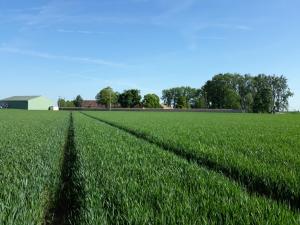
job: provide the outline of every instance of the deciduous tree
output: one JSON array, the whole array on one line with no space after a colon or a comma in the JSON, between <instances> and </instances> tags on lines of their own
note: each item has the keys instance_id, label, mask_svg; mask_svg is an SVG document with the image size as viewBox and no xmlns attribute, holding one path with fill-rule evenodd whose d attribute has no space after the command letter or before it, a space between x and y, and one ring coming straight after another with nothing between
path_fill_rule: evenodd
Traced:
<instances>
[{"instance_id":1,"label":"deciduous tree","mask_svg":"<svg viewBox=\"0 0 300 225\"><path fill-rule=\"evenodd\" d=\"M118 101L122 107L129 108L133 108L139 106L141 103L141 98L140 91L136 89L129 89L131 90L126 90L121 94L119 96Z\"/></svg>"},{"instance_id":2,"label":"deciduous tree","mask_svg":"<svg viewBox=\"0 0 300 225\"><path fill-rule=\"evenodd\" d=\"M75 99L73 101L75 107L81 107L83 100L83 98L79 95L77 95Z\"/></svg>"},{"instance_id":3,"label":"deciduous tree","mask_svg":"<svg viewBox=\"0 0 300 225\"><path fill-rule=\"evenodd\" d=\"M145 95L142 103L145 108L158 108L162 107L160 105L160 101L159 97L155 94L149 94Z\"/></svg>"},{"instance_id":4,"label":"deciduous tree","mask_svg":"<svg viewBox=\"0 0 300 225\"><path fill-rule=\"evenodd\" d=\"M108 108L112 106L110 105L117 103L118 99L117 93L113 91L114 90L110 87L106 87L99 91L99 92L95 97L98 104L102 104L106 106Z\"/></svg>"}]
</instances>

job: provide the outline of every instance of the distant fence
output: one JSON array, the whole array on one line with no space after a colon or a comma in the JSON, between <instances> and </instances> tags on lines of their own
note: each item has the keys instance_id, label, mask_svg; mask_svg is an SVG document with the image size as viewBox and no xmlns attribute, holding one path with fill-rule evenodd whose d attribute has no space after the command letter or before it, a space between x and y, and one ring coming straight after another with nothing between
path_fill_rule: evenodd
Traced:
<instances>
[{"instance_id":1,"label":"distant fence","mask_svg":"<svg viewBox=\"0 0 300 225\"><path fill-rule=\"evenodd\" d=\"M136 112L210 112L229 113L240 113L244 112L242 110L226 109L164 109L158 108L160 109L150 108L111 108L111 110L106 108L91 108L73 107L62 107L58 108L61 110L72 111L117 111Z\"/></svg>"}]
</instances>

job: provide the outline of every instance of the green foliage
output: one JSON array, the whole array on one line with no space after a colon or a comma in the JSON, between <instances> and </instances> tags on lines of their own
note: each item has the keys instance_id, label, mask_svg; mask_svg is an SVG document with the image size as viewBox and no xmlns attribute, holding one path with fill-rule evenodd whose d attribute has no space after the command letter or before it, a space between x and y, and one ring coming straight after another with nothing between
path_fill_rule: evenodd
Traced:
<instances>
[{"instance_id":1,"label":"green foliage","mask_svg":"<svg viewBox=\"0 0 300 225\"><path fill-rule=\"evenodd\" d=\"M74 101L64 100L66 99L60 98L59 98L57 103L59 107L71 107L69 108L75 107Z\"/></svg>"},{"instance_id":2,"label":"green foliage","mask_svg":"<svg viewBox=\"0 0 300 225\"><path fill-rule=\"evenodd\" d=\"M249 75L231 74L220 74L215 76L204 85L202 89L202 97L203 95L209 108L218 109L222 108L237 109L241 109L246 112L251 112L264 113L287 110L288 104L288 100L293 94L288 87L286 78L282 76L269 76L262 74L253 77Z\"/></svg>"},{"instance_id":3,"label":"green foliage","mask_svg":"<svg viewBox=\"0 0 300 225\"><path fill-rule=\"evenodd\" d=\"M165 105L174 108L184 109L191 108L227 109L232 109L241 110L245 112L267 113L283 111L288 109L288 100L293 94L288 87L287 80L284 76L268 75L261 74L257 76L252 76L248 74L242 75L235 73L216 74L212 79L207 81L200 89L193 88L188 86L178 87L162 90L162 99ZM159 108L159 100L156 95L150 94L145 96L143 102L141 103L140 91L136 89L126 90L121 94L116 93L109 87L103 89L97 94L96 99L98 103L103 104L107 107L111 104L119 103L121 107L128 108L140 107L142 105L147 108ZM68 105L68 102L60 101L60 106ZM73 102L77 105L76 101Z\"/></svg>"},{"instance_id":4,"label":"green foliage","mask_svg":"<svg viewBox=\"0 0 300 225\"><path fill-rule=\"evenodd\" d=\"M254 78L255 86L256 91L254 100L253 105L253 111L257 113L267 113L272 111L273 105L274 104L272 100L272 90L269 84L269 79L267 76L263 75L260 75Z\"/></svg>"},{"instance_id":5,"label":"green foliage","mask_svg":"<svg viewBox=\"0 0 300 225\"><path fill-rule=\"evenodd\" d=\"M131 90L126 90L121 94L119 95L118 100L118 101L122 107L127 108L133 108L139 106L140 106L141 102L141 98L140 91L136 89L129 89Z\"/></svg>"},{"instance_id":6,"label":"green foliage","mask_svg":"<svg viewBox=\"0 0 300 225\"><path fill-rule=\"evenodd\" d=\"M162 99L167 106L175 108L189 108L195 103L196 99L198 96L199 92L197 89L189 87L177 87L175 88L167 89L162 91Z\"/></svg>"},{"instance_id":7,"label":"green foliage","mask_svg":"<svg viewBox=\"0 0 300 225\"><path fill-rule=\"evenodd\" d=\"M62 112L32 112L12 110L8 111L0 111L0 131L1 135L0 148L0 224L11 225L22 224L26 225L35 224L44 224L45 218L45 214L54 203L56 191L59 186L62 160L64 147L68 124L68 113Z\"/></svg>"},{"instance_id":8,"label":"green foliage","mask_svg":"<svg viewBox=\"0 0 300 225\"><path fill-rule=\"evenodd\" d=\"M61 98L59 98L57 102L57 105L60 107L64 107L66 103L65 99Z\"/></svg>"},{"instance_id":9,"label":"green foliage","mask_svg":"<svg viewBox=\"0 0 300 225\"><path fill-rule=\"evenodd\" d=\"M167 151L118 129L112 127L76 112L74 118L76 145L81 166L78 171L78 176L82 178L86 191L83 197L84 206L80 212L81 218L80 224L269 224L296 224L299 220L299 215L290 211L288 207L262 197L250 195L236 183L230 181L220 174L209 171L195 164L174 155ZM131 121L138 113L131 114L127 113L103 113L107 116L113 115L123 120L127 118ZM163 116L159 122L157 131L161 134L167 124L161 125L166 117ZM145 117L149 116L152 122L151 113L141 114ZM101 113L92 113L101 117ZM146 120L142 122L139 120L141 127ZM158 118L162 115L154 113Z\"/></svg>"},{"instance_id":10,"label":"green foliage","mask_svg":"<svg viewBox=\"0 0 300 225\"><path fill-rule=\"evenodd\" d=\"M192 107L195 108L202 109L200 108L204 109L202 108L207 108L207 106L205 98L202 96L196 99L195 100L195 101Z\"/></svg>"},{"instance_id":11,"label":"green foliage","mask_svg":"<svg viewBox=\"0 0 300 225\"><path fill-rule=\"evenodd\" d=\"M177 101L176 108L183 109L189 108L189 104L186 96L179 96L178 100Z\"/></svg>"},{"instance_id":12,"label":"green foliage","mask_svg":"<svg viewBox=\"0 0 300 225\"><path fill-rule=\"evenodd\" d=\"M154 113L116 112L112 114L105 113L89 112L89 114L97 117L116 125L145 138L151 142L161 145L179 155L186 158L198 161L214 170L219 171L248 187L248 189L264 193L277 199L295 204L300 197L300 178L299 174L300 162L300 141L299 137L300 117L295 115L288 115L290 114L275 116L267 115L245 114L181 113Z\"/></svg>"},{"instance_id":13,"label":"green foliage","mask_svg":"<svg viewBox=\"0 0 300 225\"><path fill-rule=\"evenodd\" d=\"M145 95L142 103L145 108L161 108L160 104L160 100L158 96L155 94L148 94L146 95Z\"/></svg>"},{"instance_id":14,"label":"green foliage","mask_svg":"<svg viewBox=\"0 0 300 225\"><path fill-rule=\"evenodd\" d=\"M83 98L79 95L77 95L75 99L73 101L75 107L81 107L83 100Z\"/></svg>"},{"instance_id":15,"label":"green foliage","mask_svg":"<svg viewBox=\"0 0 300 225\"><path fill-rule=\"evenodd\" d=\"M239 75L235 74L221 74L214 76L212 80L211 81L207 81L203 88L205 93L206 93L207 99L207 100L210 104L210 108L217 109L240 109L241 107L240 102L241 98L237 91L238 89L238 81Z\"/></svg>"},{"instance_id":16,"label":"green foliage","mask_svg":"<svg viewBox=\"0 0 300 225\"><path fill-rule=\"evenodd\" d=\"M288 109L288 99L293 96L293 94L290 90L287 83L287 79L283 76L278 77L278 76L273 75L268 77L269 81L270 85L271 83L272 95L272 99L273 107L272 111L275 112L283 111Z\"/></svg>"},{"instance_id":17,"label":"green foliage","mask_svg":"<svg viewBox=\"0 0 300 225\"><path fill-rule=\"evenodd\" d=\"M102 104L106 106L108 108L113 104L117 103L118 99L117 93L113 91L114 90L110 87L107 87L103 89L97 94L95 98L96 98L98 104Z\"/></svg>"},{"instance_id":18,"label":"green foliage","mask_svg":"<svg viewBox=\"0 0 300 225\"><path fill-rule=\"evenodd\" d=\"M81 96L79 94L75 99L71 101L63 99L64 98L59 98L57 103L59 107L67 107L71 108L76 107L81 107L83 100Z\"/></svg>"},{"instance_id":19,"label":"green foliage","mask_svg":"<svg viewBox=\"0 0 300 225\"><path fill-rule=\"evenodd\" d=\"M226 89L224 93L224 108L227 109L241 109L240 101L240 97L236 91L232 89Z\"/></svg>"},{"instance_id":20,"label":"green foliage","mask_svg":"<svg viewBox=\"0 0 300 225\"><path fill-rule=\"evenodd\" d=\"M253 103L254 101L252 93L250 93L250 92L246 94L243 100L243 101L242 105L243 104L242 108L247 112L253 112Z\"/></svg>"},{"instance_id":21,"label":"green foliage","mask_svg":"<svg viewBox=\"0 0 300 225\"><path fill-rule=\"evenodd\" d=\"M69 107L70 108L75 107L74 101L66 101L65 107Z\"/></svg>"},{"instance_id":22,"label":"green foliage","mask_svg":"<svg viewBox=\"0 0 300 225\"><path fill-rule=\"evenodd\" d=\"M253 95L255 94L253 81L253 77L247 74L243 76L239 75L236 75L237 84L237 88L240 99L240 101L241 109L246 112L252 112L253 110Z\"/></svg>"},{"instance_id":23,"label":"green foliage","mask_svg":"<svg viewBox=\"0 0 300 225\"><path fill-rule=\"evenodd\" d=\"M167 106L175 108L189 108L194 105L194 104L196 100L199 96L199 90L186 86L188 87L179 87L168 89L162 91L162 99Z\"/></svg>"}]
</instances>

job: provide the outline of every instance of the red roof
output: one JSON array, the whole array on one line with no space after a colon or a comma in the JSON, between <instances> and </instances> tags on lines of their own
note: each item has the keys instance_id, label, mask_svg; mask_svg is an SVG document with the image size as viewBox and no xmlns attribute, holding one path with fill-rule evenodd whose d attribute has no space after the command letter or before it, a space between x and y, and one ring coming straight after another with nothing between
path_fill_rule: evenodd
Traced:
<instances>
[{"instance_id":1,"label":"red roof","mask_svg":"<svg viewBox=\"0 0 300 225\"><path fill-rule=\"evenodd\" d=\"M102 105L97 103L96 100L84 100L81 105L81 107L88 108L103 108L106 107Z\"/></svg>"}]
</instances>

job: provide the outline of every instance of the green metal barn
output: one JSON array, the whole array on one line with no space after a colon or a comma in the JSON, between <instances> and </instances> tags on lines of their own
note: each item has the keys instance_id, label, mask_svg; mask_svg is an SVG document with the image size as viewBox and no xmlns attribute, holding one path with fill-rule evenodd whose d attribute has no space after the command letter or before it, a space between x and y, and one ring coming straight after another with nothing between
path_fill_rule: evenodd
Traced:
<instances>
[{"instance_id":1,"label":"green metal barn","mask_svg":"<svg viewBox=\"0 0 300 225\"><path fill-rule=\"evenodd\" d=\"M14 96L4 99L0 100L0 106L1 108L16 109L35 110L48 110L50 106L53 106L53 102L49 99L45 97L41 96Z\"/></svg>"}]
</instances>

